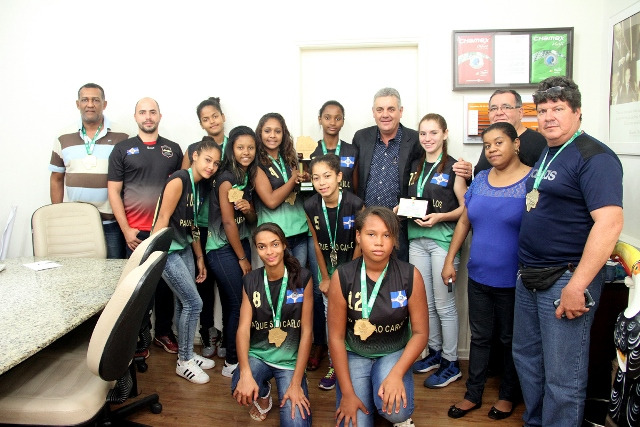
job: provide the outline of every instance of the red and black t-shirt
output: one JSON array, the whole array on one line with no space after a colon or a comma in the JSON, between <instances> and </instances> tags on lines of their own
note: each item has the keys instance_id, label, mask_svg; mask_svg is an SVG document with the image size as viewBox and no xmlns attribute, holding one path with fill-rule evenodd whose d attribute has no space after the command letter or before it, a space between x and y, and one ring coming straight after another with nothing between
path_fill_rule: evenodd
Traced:
<instances>
[{"instance_id":1,"label":"red and black t-shirt","mask_svg":"<svg viewBox=\"0 0 640 427\"><path fill-rule=\"evenodd\" d=\"M178 144L159 136L155 143L145 143L137 136L116 144L109 158L108 181L123 182L123 202L128 223L130 227L143 231L150 231L158 199L168 177L175 171L180 169L183 157L182 151Z\"/></svg>"}]
</instances>

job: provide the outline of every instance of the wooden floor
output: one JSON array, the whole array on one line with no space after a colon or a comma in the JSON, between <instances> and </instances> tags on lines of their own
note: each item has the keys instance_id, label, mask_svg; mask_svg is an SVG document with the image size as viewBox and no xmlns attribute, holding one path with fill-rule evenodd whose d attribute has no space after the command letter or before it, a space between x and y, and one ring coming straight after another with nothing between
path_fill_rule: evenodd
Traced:
<instances>
[{"instance_id":1,"label":"wooden floor","mask_svg":"<svg viewBox=\"0 0 640 427\"><path fill-rule=\"evenodd\" d=\"M157 415L145 410L131 416L130 420L154 426L258 426L263 427L279 425L279 416L277 408L277 391L273 388L274 408L263 423L253 421L248 414L249 407L240 407L230 395L230 379L221 375L223 360L216 358L216 367L208 372L212 380L204 385L193 384L175 374L176 355L168 354L161 349L152 345L148 371L142 374L138 373L139 389L143 394L158 393L163 407L162 413ZM460 361L464 377L443 389L434 390L423 387L423 380L430 374L415 375L415 411L412 417L417 426L461 426L465 425L484 426L522 426L523 405L519 403L511 417L504 420L496 421L487 417L488 412L498 395L498 378L489 378L484 395L484 402L482 407L457 420L447 417L448 406L463 398L468 362ZM334 426L335 390L323 391L317 387L318 381L326 372L328 362L325 357L319 370L308 373L310 397L314 426ZM376 421L376 426L388 426L387 422L381 419Z\"/></svg>"}]
</instances>

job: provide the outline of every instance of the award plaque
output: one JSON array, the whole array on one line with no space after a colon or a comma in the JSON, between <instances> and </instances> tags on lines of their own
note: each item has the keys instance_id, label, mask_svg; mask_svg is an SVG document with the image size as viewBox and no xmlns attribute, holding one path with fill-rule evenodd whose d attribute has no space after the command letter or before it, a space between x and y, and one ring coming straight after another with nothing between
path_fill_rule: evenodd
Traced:
<instances>
[{"instance_id":1,"label":"award plaque","mask_svg":"<svg viewBox=\"0 0 640 427\"><path fill-rule=\"evenodd\" d=\"M296 149L297 153L302 154L302 159L310 159L311 154L313 153L318 145L316 141L309 136L298 136L296 143Z\"/></svg>"},{"instance_id":2,"label":"award plaque","mask_svg":"<svg viewBox=\"0 0 640 427\"><path fill-rule=\"evenodd\" d=\"M409 218L423 218L427 214L428 202L427 200L423 200L411 198L401 198L399 202L398 211L396 215Z\"/></svg>"}]
</instances>

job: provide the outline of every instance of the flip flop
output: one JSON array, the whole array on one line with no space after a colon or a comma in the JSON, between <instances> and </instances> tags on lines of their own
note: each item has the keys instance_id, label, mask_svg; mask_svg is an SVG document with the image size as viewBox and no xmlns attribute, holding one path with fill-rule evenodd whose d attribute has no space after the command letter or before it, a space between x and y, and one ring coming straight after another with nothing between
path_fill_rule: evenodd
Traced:
<instances>
[{"instance_id":1,"label":"flip flop","mask_svg":"<svg viewBox=\"0 0 640 427\"><path fill-rule=\"evenodd\" d=\"M268 404L267 408L263 408L259 405L257 400L254 400L253 403L255 407L258 411L260 415L257 415L251 412L248 412L251 418L256 421L264 421L268 413L272 408L272 398L270 394L271 392L271 383L269 383L269 390L266 396L259 398L262 399L268 397Z\"/></svg>"}]
</instances>

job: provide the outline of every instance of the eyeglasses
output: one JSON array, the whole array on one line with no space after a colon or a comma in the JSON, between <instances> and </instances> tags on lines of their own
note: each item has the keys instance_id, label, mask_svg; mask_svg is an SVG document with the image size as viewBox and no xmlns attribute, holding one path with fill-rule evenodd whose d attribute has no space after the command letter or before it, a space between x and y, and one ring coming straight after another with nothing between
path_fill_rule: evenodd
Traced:
<instances>
[{"instance_id":1,"label":"eyeglasses","mask_svg":"<svg viewBox=\"0 0 640 427\"><path fill-rule=\"evenodd\" d=\"M546 98L544 97L558 98L562 93L562 91L566 88L563 86L555 86L547 89L543 91L539 90L533 93L534 98L535 97L539 97Z\"/></svg>"},{"instance_id":2,"label":"eyeglasses","mask_svg":"<svg viewBox=\"0 0 640 427\"><path fill-rule=\"evenodd\" d=\"M488 111L491 113L495 113L499 110L500 110L506 113L507 112L521 107L516 106L512 106L505 104L504 105L498 106L494 105L490 107Z\"/></svg>"}]
</instances>

